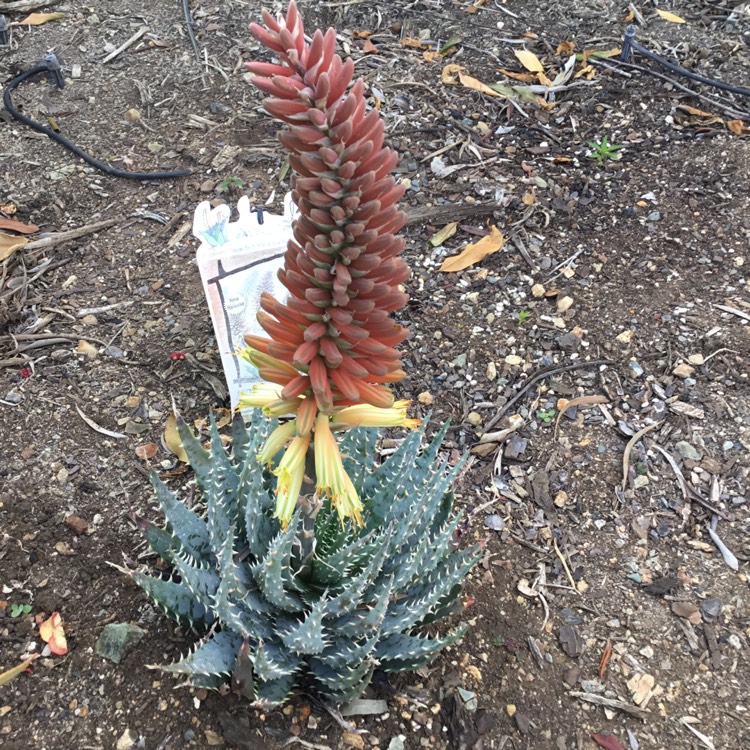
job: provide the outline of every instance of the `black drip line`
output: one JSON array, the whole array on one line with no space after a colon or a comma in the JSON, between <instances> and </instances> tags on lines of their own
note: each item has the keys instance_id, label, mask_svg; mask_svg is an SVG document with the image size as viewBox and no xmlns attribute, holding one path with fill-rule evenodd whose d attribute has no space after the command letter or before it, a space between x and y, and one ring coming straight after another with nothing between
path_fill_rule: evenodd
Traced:
<instances>
[{"instance_id":1,"label":"black drip line","mask_svg":"<svg viewBox=\"0 0 750 750\"><path fill-rule=\"evenodd\" d=\"M118 169L96 159L82 150L66 137L46 126L30 118L18 111L12 100L12 93L23 81L40 74L46 74L50 82L59 88L64 88L64 79L60 65L55 55L50 54L45 56L42 62L23 72L11 80L5 87L3 94L3 103L5 108L14 119L43 134L54 140L96 169L109 175L123 178L139 180L155 180L176 178L192 174L192 170L188 169L158 172L135 172Z\"/></svg>"},{"instance_id":2,"label":"black drip line","mask_svg":"<svg viewBox=\"0 0 750 750\"><path fill-rule=\"evenodd\" d=\"M699 75L681 66L671 62L647 49L635 40L636 32L636 27L632 25L626 28L620 58L620 62L629 62L633 50L679 75L709 86L742 96L750 96L750 89L728 84Z\"/></svg>"}]
</instances>

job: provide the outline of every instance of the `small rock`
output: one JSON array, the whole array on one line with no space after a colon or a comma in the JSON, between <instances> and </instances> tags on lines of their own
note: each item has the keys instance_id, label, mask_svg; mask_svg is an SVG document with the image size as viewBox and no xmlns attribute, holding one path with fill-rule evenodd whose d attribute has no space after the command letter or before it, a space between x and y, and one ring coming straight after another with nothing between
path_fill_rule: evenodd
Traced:
<instances>
[{"instance_id":1,"label":"small rock","mask_svg":"<svg viewBox=\"0 0 750 750\"><path fill-rule=\"evenodd\" d=\"M137 735L134 735L128 727L119 738L116 744L116 750L130 750L134 747L137 740Z\"/></svg>"},{"instance_id":2,"label":"small rock","mask_svg":"<svg viewBox=\"0 0 750 750\"><path fill-rule=\"evenodd\" d=\"M634 489L639 489L644 487L649 484L649 478L645 475L639 475L634 478L633 485Z\"/></svg>"},{"instance_id":3,"label":"small rock","mask_svg":"<svg viewBox=\"0 0 750 750\"><path fill-rule=\"evenodd\" d=\"M520 712L517 712L514 717L518 729L521 734L525 736L529 732L531 723L530 719L524 714Z\"/></svg>"},{"instance_id":4,"label":"small rock","mask_svg":"<svg viewBox=\"0 0 750 750\"><path fill-rule=\"evenodd\" d=\"M556 309L559 314L566 312L573 304L573 298L568 296L563 297L558 299L556 303Z\"/></svg>"},{"instance_id":5,"label":"small rock","mask_svg":"<svg viewBox=\"0 0 750 750\"><path fill-rule=\"evenodd\" d=\"M627 329L616 336L616 339L618 342L627 344L631 342L634 334L633 330Z\"/></svg>"},{"instance_id":6,"label":"small rock","mask_svg":"<svg viewBox=\"0 0 750 750\"><path fill-rule=\"evenodd\" d=\"M477 426L481 425L482 421L483 421L481 415L475 411L471 411L467 416L467 421L473 426Z\"/></svg>"},{"instance_id":7,"label":"small rock","mask_svg":"<svg viewBox=\"0 0 750 750\"><path fill-rule=\"evenodd\" d=\"M709 456L705 456L701 461L700 468L713 475L717 475L721 474L722 470L722 465L715 459Z\"/></svg>"},{"instance_id":8,"label":"small rock","mask_svg":"<svg viewBox=\"0 0 750 750\"><path fill-rule=\"evenodd\" d=\"M688 355L688 362L693 365L700 366L704 364L705 360L703 355L699 353Z\"/></svg>"},{"instance_id":9,"label":"small rock","mask_svg":"<svg viewBox=\"0 0 750 750\"><path fill-rule=\"evenodd\" d=\"M569 351L573 352L579 350L581 343L581 338L575 333L571 331L560 336L557 340L558 347L563 351Z\"/></svg>"},{"instance_id":10,"label":"small rock","mask_svg":"<svg viewBox=\"0 0 750 750\"><path fill-rule=\"evenodd\" d=\"M488 380L493 381L497 376L497 370L496 366L494 362L490 361L487 366L486 372L486 376Z\"/></svg>"},{"instance_id":11,"label":"small rock","mask_svg":"<svg viewBox=\"0 0 750 750\"><path fill-rule=\"evenodd\" d=\"M22 400L22 396L15 392L11 391L6 393L2 400L7 404L14 406L20 404Z\"/></svg>"},{"instance_id":12,"label":"small rock","mask_svg":"<svg viewBox=\"0 0 750 750\"><path fill-rule=\"evenodd\" d=\"M492 530L498 531L502 531L505 527L505 521L500 515L496 514L492 514L484 519L484 526Z\"/></svg>"},{"instance_id":13,"label":"small rock","mask_svg":"<svg viewBox=\"0 0 750 750\"><path fill-rule=\"evenodd\" d=\"M222 736L217 732L211 729L206 728L204 732L207 744L210 746L219 746L224 744L224 740Z\"/></svg>"},{"instance_id":14,"label":"small rock","mask_svg":"<svg viewBox=\"0 0 750 750\"><path fill-rule=\"evenodd\" d=\"M505 357L505 363L512 366L520 366L524 360L519 355L510 354Z\"/></svg>"},{"instance_id":15,"label":"small rock","mask_svg":"<svg viewBox=\"0 0 750 750\"><path fill-rule=\"evenodd\" d=\"M723 606L721 600L717 598L710 598L712 599L707 599L701 602L701 611L704 617L707 622L712 622L718 618Z\"/></svg>"},{"instance_id":16,"label":"small rock","mask_svg":"<svg viewBox=\"0 0 750 750\"><path fill-rule=\"evenodd\" d=\"M598 694L603 694L606 688L604 684L598 679L590 679L581 681L581 688L584 692Z\"/></svg>"},{"instance_id":17,"label":"small rock","mask_svg":"<svg viewBox=\"0 0 750 750\"><path fill-rule=\"evenodd\" d=\"M81 321L84 325L89 326L98 325L98 320L94 315L90 314L83 317Z\"/></svg>"},{"instance_id":18,"label":"small rock","mask_svg":"<svg viewBox=\"0 0 750 750\"><path fill-rule=\"evenodd\" d=\"M561 508L566 507L568 500L568 495L565 491L561 491L556 494L553 502L556 507Z\"/></svg>"},{"instance_id":19,"label":"small rock","mask_svg":"<svg viewBox=\"0 0 750 750\"><path fill-rule=\"evenodd\" d=\"M566 671L563 677L564 682L571 687L575 687L578 683L581 673L581 669L576 664Z\"/></svg>"},{"instance_id":20,"label":"small rock","mask_svg":"<svg viewBox=\"0 0 750 750\"><path fill-rule=\"evenodd\" d=\"M541 284L537 283L532 286L531 289L532 296L536 298L540 298L544 296L545 292L545 287Z\"/></svg>"},{"instance_id":21,"label":"small rock","mask_svg":"<svg viewBox=\"0 0 750 750\"><path fill-rule=\"evenodd\" d=\"M529 441L514 434L509 439L504 450L504 456L512 460L518 459L526 450L528 446L528 442Z\"/></svg>"},{"instance_id":22,"label":"small rock","mask_svg":"<svg viewBox=\"0 0 750 750\"><path fill-rule=\"evenodd\" d=\"M199 188L202 193L208 193L213 191L215 186L215 182L211 179L207 179L202 182Z\"/></svg>"},{"instance_id":23,"label":"small rock","mask_svg":"<svg viewBox=\"0 0 750 750\"><path fill-rule=\"evenodd\" d=\"M653 648L649 644L638 651L641 655L648 659L653 658L654 654Z\"/></svg>"},{"instance_id":24,"label":"small rock","mask_svg":"<svg viewBox=\"0 0 750 750\"><path fill-rule=\"evenodd\" d=\"M509 717L513 717L516 713L517 709L516 705L512 704L508 704L507 706L506 704L506 712Z\"/></svg>"},{"instance_id":25,"label":"small rock","mask_svg":"<svg viewBox=\"0 0 750 750\"><path fill-rule=\"evenodd\" d=\"M130 108L125 112L124 116L127 121L133 123L137 122L141 120L141 114L139 110L135 108Z\"/></svg>"},{"instance_id":26,"label":"small rock","mask_svg":"<svg viewBox=\"0 0 750 750\"><path fill-rule=\"evenodd\" d=\"M365 750L365 745L363 736L354 732L347 732L342 733L342 740L345 746L354 748L357 750Z\"/></svg>"},{"instance_id":27,"label":"small rock","mask_svg":"<svg viewBox=\"0 0 750 750\"><path fill-rule=\"evenodd\" d=\"M434 400L433 396L427 391L424 391L419 394L417 398L420 404L428 406L433 404Z\"/></svg>"},{"instance_id":28,"label":"small rock","mask_svg":"<svg viewBox=\"0 0 750 750\"><path fill-rule=\"evenodd\" d=\"M631 371L635 377L641 377L644 373L644 369L637 361L633 360L628 363L628 365Z\"/></svg>"},{"instance_id":29,"label":"small rock","mask_svg":"<svg viewBox=\"0 0 750 750\"><path fill-rule=\"evenodd\" d=\"M98 350L91 344L87 340L80 339L76 350L78 354L84 354L88 359L93 360L98 357Z\"/></svg>"},{"instance_id":30,"label":"small rock","mask_svg":"<svg viewBox=\"0 0 750 750\"><path fill-rule=\"evenodd\" d=\"M82 68L80 64L73 64L71 70L71 77L74 79L80 79L82 75Z\"/></svg>"},{"instance_id":31,"label":"small rock","mask_svg":"<svg viewBox=\"0 0 750 750\"><path fill-rule=\"evenodd\" d=\"M693 367L686 363L679 363L672 371L675 376L682 378L688 378L694 371Z\"/></svg>"},{"instance_id":32,"label":"small rock","mask_svg":"<svg viewBox=\"0 0 750 750\"><path fill-rule=\"evenodd\" d=\"M145 634L144 630L137 626L126 623L111 623L106 625L95 646L95 653L117 664L121 662L129 650L139 643Z\"/></svg>"},{"instance_id":33,"label":"small rock","mask_svg":"<svg viewBox=\"0 0 750 750\"><path fill-rule=\"evenodd\" d=\"M701 461L702 454L692 445L686 441L680 441L675 444L675 450L682 459L687 459L695 461Z\"/></svg>"},{"instance_id":34,"label":"small rock","mask_svg":"<svg viewBox=\"0 0 750 750\"><path fill-rule=\"evenodd\" d=\"M81 518L75 515L70 515L65 520L65 524L72 529L75 534L79 536L85 534L89 527L88 522Z\"/></svg>"},{"instance_id":35,"label":"small rock","mask_svg":"<svg viewBox=\"0 0 750 750\"><path fill-rule=\"evenodd\" d=\"M399 735L396 737L392 738L388 746L387 750L405 750L405 741L406 737L403 735Z\"/></svg>"}]
</instances>

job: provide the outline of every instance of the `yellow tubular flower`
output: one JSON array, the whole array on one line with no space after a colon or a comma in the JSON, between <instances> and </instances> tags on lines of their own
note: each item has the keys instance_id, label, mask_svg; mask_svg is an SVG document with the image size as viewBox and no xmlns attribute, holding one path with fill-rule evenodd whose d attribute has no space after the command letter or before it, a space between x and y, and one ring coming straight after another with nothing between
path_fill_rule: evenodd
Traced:
<instances>
[{"instance_id":1,"label":"yellow tubular flower","mask_svg":"<svg viewBox=\"0 0 750 750\"><path fill-rule=\"evenodd\" d=\"M284 416L291 415L296 413L300 403L299 398L292 401L286 401L282 399L278 399L271 402L263 407L263 413L265 416L274 418Z\"/></svg>"},{"instance_id":2,"label":"yellow tubular flower","mask_svg":"<svg viewBox=\"0 0 750 750\"><path fill-rule=\"evenodd\" d=\"M300 494L304 478L307 452L310 444L311 435L304 437L296 436L292 440L277 468L272 472L278 477L276 490L277 498L275 517L279 519L284 529L292 517Z\"/></svg>"},{"instance_id":3,"label":"yellow tubular flower","mask_svg":"<svg viewBox=\"0 0 750 750\"><path fill-rule=\"evenodd\" d=\"M419 427L420 423L417 419L407 418L407 409L409 402L405 400L395 402L391 408L380 408L365 404L361 404L345 407L335 412L331 424L331 429L346 429L354 427L395 427L400 426L412 429Z\"/></svg>"},{"instance_id":4,"label":"yellow tubular flower","mask_svg":"<svg viewBox=\"0 0 750 750\"><path fill-rule=\"evenodd\" d=\"M257 458L260 463L270 465L274 457L289 441L294 436L296 429L296 420L292 420L276 428L268 438L262 449L258 454Z\"/></svg>"},{"instance_id":5,"label":"yellow tubular flower","mask_svg":"<svg viewBox=\"0 0 750 750\"><path fill-rule=\"evenodd\" d=\"M280 400L283 386L265 382L253 385L251 391L241 393L238 407L239 409L250 408L262 408L275 401Z\"/></svg>"},{"instance_id":6,"label":"yellow tubular flower","mask_svg":"<svg viewBox=\"0 0 750 750\"><path fill-rule=\"evenodd\" d=\"M319 414L315 422L314 439L314 451L316 475L316 488L320 494L328 495L331 499L332 506L336 508L343 525L345 518L352 518L357 525L362 526L362 505L355 488L344 468L341 455L330 425L329 417L324 414Z\"/></svg>"}]
</instances>

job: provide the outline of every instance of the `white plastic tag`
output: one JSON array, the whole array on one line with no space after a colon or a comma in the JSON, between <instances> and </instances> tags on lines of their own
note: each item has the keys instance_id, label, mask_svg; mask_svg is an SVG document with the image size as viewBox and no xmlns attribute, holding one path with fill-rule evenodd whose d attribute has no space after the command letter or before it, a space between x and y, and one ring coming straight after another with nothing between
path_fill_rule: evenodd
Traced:
<instances>
[{"instance_id":1,"label":"white plastic tag","mask_svg":"<svg viewBox=\"0 0 750 750\"><path fill-rule=\"evenodd\" d=\"M267 291L280 301L285 301L289 293L277 278L277 272L283 265L283 257L292 234L292 222L298 212L289 193L284 197L284 216L272 215L262 209L251 211L248 198L244 195L238 202L238 220L230 222L230 206L222 205L212 209L208 201L197 205L194 216L193 235L202 242L197 251L197 262L202 280L233 408L238 405L240 391L249 391L251 384L261 381L254 367L236 355L236 351L244 347L244 334L266 335L256 320L261 292Z\"/></svg>"}]
</instances>

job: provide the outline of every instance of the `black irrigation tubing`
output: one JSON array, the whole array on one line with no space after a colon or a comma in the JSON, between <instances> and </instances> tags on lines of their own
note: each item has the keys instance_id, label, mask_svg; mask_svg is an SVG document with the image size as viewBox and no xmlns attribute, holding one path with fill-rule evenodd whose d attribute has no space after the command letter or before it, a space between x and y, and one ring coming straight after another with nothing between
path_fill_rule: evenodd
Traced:
<instances>
[{"instance_id":1,"label":"black irrigation tubing","mask_svg":"<svg viewBox=\"0 0 750 750\"><path fill-rule=\"evenodd\" d=\"M5 108L14 119L43 134L56 141L90 165L100 171L113 176L130 179L141 180L155 180L176 178L192 174L192 170L188 169L159 172L135 172L118 169L96 159L85 152L64 136L19 112L12 102L12 91L24 81L36 75L45 73L58 88L65 86L59 63L54 55L47 55L42 62L25 71L14 78L6 85L3 94L3 103Z\"/></svg>"},{"instance_id":2,"label":"black irrigation tubing","mask_svg":"<svg viewBox=\"0 0 750 750\"><path fill-rule=\"evenodd\" d=\"M652 52L635 41L636 27L631 25L626 28L620 58L620 62L629 62L632 50L678 74L700 83L725 91L739 95L750 97L750 89L728 84L701 76Z\"/></svg>"},{"instance_id":3,"label":"black irrigation tubing","mask_svg":"<svg viewBox=\"0 0 750 750\"><path fill-rule=\"evenodd\" d=\"M201 63L201 55L200 50L194 31L194 24L189 4L189 0L182 0L182 4L184 17L189 40L194 52L197 62Z\"/></svg>"}]
</instances>

